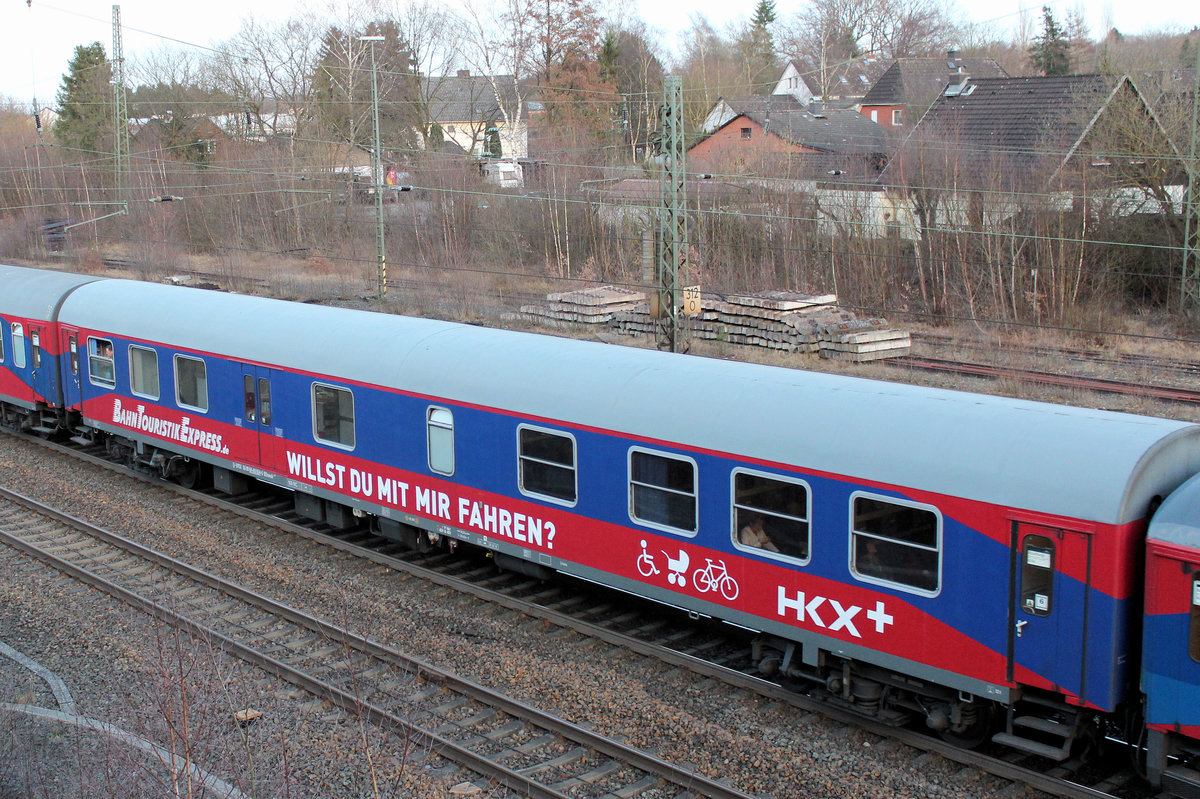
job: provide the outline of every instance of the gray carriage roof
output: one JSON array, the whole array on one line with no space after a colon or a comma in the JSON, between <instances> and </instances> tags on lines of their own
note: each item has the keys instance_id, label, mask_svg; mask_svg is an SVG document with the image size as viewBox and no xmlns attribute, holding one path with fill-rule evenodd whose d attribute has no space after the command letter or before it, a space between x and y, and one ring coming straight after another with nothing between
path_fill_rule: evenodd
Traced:
<instances>
[{"instance_id":1,"label":"gray carriage roof","mask_svg":"<svg viewBox=\"0 0 1200 799\"><path fill-rule=\"evenodd\" d=\"M0 310L36 320L49 321L54 319L63 296L75 287L101 279L84 275L4 265L0 265Z\"/></svg>"},{"instance_id":2,"label":"gray carriage roof","mask_svg":"<svg viewBox=\"0 0 1200 799\"><path fill-rule=\"evenodd\" d=\"M538 416L951 495L1100 522L1121 523L1142 517L1152 496L1166 493L1200 470L1200 426L1161 419L667 353L562 338L145 283L106 280L79 287L64 304L62 320L118 334L173 342L179 346Z\"/></svg>"},{"instance_id":3,"label":"gray carriage roof","mask_svg":"<svg viewBox=\"0 0 1200 799\"><path fill-rule=\"evenodd\" d=\"M1153 517L1149 527L1148 538L1159 540L1200 550L1200 474L1186 482L1166 499Z\"/></svg>"}]
</instances>

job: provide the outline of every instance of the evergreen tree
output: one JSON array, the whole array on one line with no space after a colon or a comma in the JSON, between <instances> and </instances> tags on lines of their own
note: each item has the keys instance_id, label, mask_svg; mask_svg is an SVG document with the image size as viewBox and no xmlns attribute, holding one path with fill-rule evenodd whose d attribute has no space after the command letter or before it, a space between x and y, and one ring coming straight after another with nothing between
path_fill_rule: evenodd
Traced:
<instances>
[{"instance_id":1,"label":"evergreen tree","mask_svg":"<svg viewBox=\"0 0 1200 799\"><path fill-rule=\"evenodd\" d=\"M488 126L485 133L484 153L484 157L501 158L503 155L502 146L497 124L492 123Z\"/></svg>"},{"instance_id":2,"label":"evergreen tree","mask_svg":"<svg viewBox=\"0 0 1200 799\"><path fill-rule=\"evenodd\" d=\"M609 29L605 33L601 43L598 59L600 67L600 76L602 80L616 85L618 76L618 64L621 54L618 31L614 29Z\"/></svg>"},{"instance_id":3,"label":"evergreen tree","mask_svg":"<svg viewBox=\"0 0 1200 799\"><path fill-rule=\"evenodd\" d=\"M1042 75L1064 75L1070 72L1069 44L1061 27L1057 24L1049 7L1043 5L1043 28L1041 33L1035 37L1034 42L1029 51L1032 64Z\"/></svg>"},{"instance_id":4,"label":"evergreen tree","mask_svg":"<svg viewBox=\"0 0 1200 799\"><path fill-rule=\"evenodd\" d=\"M759 0L752 22L752 27L757 31L761 31L766 32L771 24L776 21L776 17L775 4L774 0ZM768 38L771 35L767 33Z\"/></svg>"},{"instance_id":5,"label":"evergreen tree","mask_svg":"<svg viewBox=\"0 0 1200 799\"><path fill-rule=\"evenodd\" d=\"M740 44L746 51L746 60L748 68L748 79L756 91L764 91L764 85L778 78L778 67L773 38L770 27L776 21L775 0L759 0L748 33L748 39Z\"/></svg>"},{"instance_id":6,"label":"evergreen tree","mask_svg":"<svg viewBox=\"0 0 1200 799\"><path fill-rule=\"evenodd\" d=\"M76 46L58 93L59 118L52 129L55 136L63 146L89 151L98 151L106 137L112 136L111 88L112 68L100 41L87 45Z\"/></svg>"},{"instance_id":7,"label":"evergreen tree","mask_svg":"<svg viewBox=\"0 0 1200 799\"><path fill-rule=\"evenodd\" d=\"M381 136L384 148L391 146L409 146L408 134L418 123L409 100L410 82L405 79L413 72L412 52L397 24L390 20L369 22L362 31L347 32L333 26L325 32L312 82L320 120L336 138L369 148L373 139L372 110L372 75L371 44L360 41L360 36L384 36L383 41L374 42L378 85Z\"/></svg>"}]
</instances>

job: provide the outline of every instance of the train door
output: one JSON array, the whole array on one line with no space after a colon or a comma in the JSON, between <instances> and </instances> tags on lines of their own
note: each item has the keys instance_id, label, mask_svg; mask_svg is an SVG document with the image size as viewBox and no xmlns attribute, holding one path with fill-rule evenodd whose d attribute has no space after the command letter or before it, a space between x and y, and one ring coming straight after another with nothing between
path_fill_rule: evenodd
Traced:
<instances>
[{"instance_id":1,"label":"train door","mask_svg":"<svg viewBox=\"0 0 1200 799\"><path fill-rule=\"evenodd\" d=\"M244 407L245 407L244 422L247 429L253 431L255 442L250 453L257 458L257 463L266 468L273 468L275 464L276 440L276 429L274 425L272 402L271 372L267 368L243 364L242 371Z\"/></svg>"},{"instance_id":2,"label":"train door","mask_svg":"<svg viewBox=\"0 0 1200 799\"><path fill-rule=\"evenodd\" d=\"M63 396L64 406L68 409L77 410L81 408L82 398L79 345L79 335L77 330L69 328L61 328L60 351L64 354L61 360L61 374L60 379L63 390Z\"/></svg>"},{"instance_id":3,"label":"train door","mask_svg":"<svg viewBox=\"0 0 1200 799\"><path fill-rule=\"evenodd\" d=\"M36 394L51 404L57 405L59 401L53 365L53 358L44 350L49 343L46 339L46 327L43 323L31 322L28 326L30 353L29 360L31 384Z\"/></svg>"},{"instance_id":4,"label":"train door","mask_svg":"<svg viewBox=\"0 0 1200 799\"><path fill-rule=\"evenodd\" d=\"M1090 564L1090 537L1084 533L1036 524L1014 522L1013 529L1012 605L1010 612L1008 675L1010 680L1065 691L1082 697L1084 681L1087 611Z\"/></svg>"}]
</instances>

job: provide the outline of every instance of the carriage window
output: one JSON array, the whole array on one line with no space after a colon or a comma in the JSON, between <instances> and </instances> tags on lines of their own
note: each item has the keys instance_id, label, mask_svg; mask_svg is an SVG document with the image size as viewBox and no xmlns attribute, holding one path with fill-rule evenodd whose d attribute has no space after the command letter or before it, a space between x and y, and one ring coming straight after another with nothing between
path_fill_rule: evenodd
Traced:
<instances>
[{"instance_id":1,"label":"carriage window","mask_svg":"<svg viewBox=\"0 0 1200 799\"><path fill-rule=\"evenodd\" d=\"M355 446L355 422L353 396L351 392L347 390L317 383L313 385L313 400L314 434L318 441L350 449Z\"/></svg>"},{"instance_id":2,"label":"carriage window","mask_svg":"<svg viewBox=\"0 0 1200 799\"><path fill-rule=\"evenodd\" d=\"M256 420L256 405L255 382L254 377L250 375L243 375L244 417L247 421L252 422Z\"/></svg>"},{"instance_id":3,"label":"carriage window","mask_svg":"<svg viewBox=\"0 0 1200 799\"><path fill-rule=\"evenodd\" d=\"M131 389L133 394L151 399L158 399L160 395L160 390L157 354L154 350L130 344L129 351L130 379Z\"/></svg>"},{"instance_id":4,"label":"carriage window","mask_svg":"<svg viewBox=\"0 0 1200 799\"><path fill-rule=\"evenodd\" d=\"M262 425L269 426L271 423L271 407L270 384L268 379L264 378L258 378L259 407L260 415L259 421Z\"/></svg>"},{"instance_id":5,"label":"carriage window","mask_svg":"<svg viewBox=\"0 0 1200 799\"><path fill-rule=\"evenodd\" d=\"M11 328L14 366L18 368L24 368L26 365L24 343L24 331L21 323L12 323Z\"/></svg>"},{"instance_id":6,"label":"carriage window","mask_svg":"<svg viewBox=\"0 0 1200 799\"><path fill-rule=\"evenodd\" d=\"M428 461L431 471L451 476L455 470L454 429L453 413L446 408L430 407L427 413L427 431Z\"/></svg>"},{"instance_id":7,"label":"carriage window","mask_svg":"<svg viewBox=\"0 0 1200 799\"><path fill-rule=\"evenodd\" d=\"M4 330L4 326L0 326L0 364L4 361L5 351L5 347L4 340L5 342Z\"/></svg>"},{"instance_id":8,"label":"carriage window","mask_svg":"<svg viewBox=\"0 0 1200 799\"><path fill-rule=\"evenodd\" d=\"M178 405L202 412L208 412L208 400L206 370L206 363L201 359L176 354L174 361L176 390L176 400Z\"/></svg>"},{"instance_id":9,"label":"carriage window","mask_svg":"<svg viewBox=\"0 0 1200 799\"><path fill-rule=\"evenodd\" d=\"M1022 545L1021 583L1020 606L1023 612L1038 616L1050 615L1052 608L1055 546L1052 540L1046 536L1036 535L1026 535Z\"/></svg>"},{"instance_id":10,"label":"carriage window","mask_svg":"<svg viewBox=\"0 0 1200 799\"><path fill-rule=\"evenodd\" d=\"M763 550L799 559L807 559L809 552L809 495L807 486L800 482L738 470L733 475L733 530L737 547Z\"/></svg>"},{"instance_id":11,"label":"carriage window","mask_svg":"<svg viewBox=\"0 0 1200 799\"><path fill-rule=\"evenodd\" d=\"M93 384L111 387L115 386L115 372L113 356L113 346L111 340L88 337L88 348L89 378Z\"/></svg>"},{"instance_id":12,"label":"carriage window","mask_svg":"<svg viewBox=\"0 0 1200 799\"><path fill-rule=\"evenodd\" d=\"M933 594L938 591L940 582L941 534L940 516L931 508L856 493L852 498L853 518L851 552L851 568L855 576L870 582L882 582Z\"/></svg>"},{"instance_id":13,"label":"carriage window","mask_svg":"<svg viewBox=\"0 0 1200 799\"><path fill-rule=\"evenodd\" d=\"M36 369L41 367L41 352L40 335L39 330L31 330L31 354L32 366Z\"/></svg>"},{"instance_id":14,"label":"carriage window","mask_svg":"<svg viewBox=\"0 0 1200 799\"><path fill-rule=\"evenodd\" d=\"M694 533L697 528L697 503L694 461L638 450L631 450L629 465L629 504L631 517L635 520L651 526L667 528L671 531Z\"/></svg>"},{"instance_id":15,"label":"carriage window","mask_svg":"<svg viewBox=\"0 0 1200 799\"><path fill-rule=\"evenodd\" d=\"M522 493L543 497L568 503L574 503L576 499L575 441L570 436L522 426L519 430L519 485Z\"/></svg>"}]
</instances>

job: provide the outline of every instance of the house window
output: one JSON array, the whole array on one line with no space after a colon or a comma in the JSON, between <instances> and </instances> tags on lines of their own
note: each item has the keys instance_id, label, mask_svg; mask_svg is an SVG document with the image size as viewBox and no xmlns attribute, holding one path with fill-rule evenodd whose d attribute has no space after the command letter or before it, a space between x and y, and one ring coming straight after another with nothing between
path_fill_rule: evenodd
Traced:
<instances>
[{"instance_id":1,"label":"house window","mask_svg":"<svg viewBox=\"0 0 1200 799\"><path fill-rule=\"evenodd\" d=\"M941 545L941 516L932 508L898 500L857 493L852 496L851 569L855 576L867 582L881 583L933 595L938 591L940 582Z\"/></svg>"},{"instance_id":2,"label":"house window","mask_svg":"<svg viewBox=\"0 0 1200 799\"><path fill-rule=\"evenodd\" d=\"M769 555L777 554L807 561L809 550L809 493L807 485L799 481L738 469L733 475L733 531L737 547Z\"/></svg>"},{"instance_id":3,"label":"house window","mask_svg":"<svg viewBox=\"0 0 1200 799\"><path fill-rule=\"evenodd\" d=\"M899 126L903 124L903 109L893 109L892 114L892 126Z\"/></svg>"},{"instance_id":4,"label":"house window","mask_svg":"<svg viewBox=\"0 0 1200 799\"><path fill-rule=\"evenodd\" d=\"M115 373L113 357L113 346L111 340L92 337L88 338L89 369L89 379L94 384L109 387L115 386ZM14 339L16 334L14 329Z\"/></svg>"},{"instance_id":5,"label":"house window","mask_svg":"<svg viewBox=\"0 0 1200 799\"><path fill-rule=\"evenodd\" d=\"M870 118L872 122L878 122L878 109L872 109L870 113Z\"/></svg>"},{"instance_id":6,"label":"house window","mask_svg":"<svg viewBox=\"0 0 1200 799\"><path fill-rule=\"evenodd\" d=\"M452 135L456 133L455 125L445 125L445 132L450 135Z\"/></svg>"},{"instance_id":7,"label":"house window","mask_svg":"<svg viewBox=\"0 0 1200 799\"><path fill-rule=\"evenodd\" d=\"M575 441L571 436L531 427L521 427L518 432L519 442L519 482L521 493L545 498L567 504L575 504L577 493L575 450Z\"/></svg>"},{"instance_id":8,"label":"house window","mask_svg":"<svg viewBox=\"0 0 1200 799\"><path fill-rule=\"evenodd\" d=\"M130 382L132 394L150 399L157 400L160 395L159 375L156 350L134 345L130 345L128 350L130 371Z\"/></svg>"},{"instance_id":9,"label":"house window","mask_svg":"<svg viewBox=\"0 0 1200 799\"><path fill-rule=\"evenodd\" d=\"M346 449L352 449L355 445L355 419L353 394L348 390L315 382L312 386L314 430L314 436L318 441Z\"/></svg>"},{"instance_id":10,"label":"house window","mask_svg":"<svg viewBox=\"0 0 1200 799\"><path fill-rule=\"evenodd\" d=\"M742 139L747 139L747 140L752 138L752 128L748 127L742 127L740 130L740 134Z\"/></svg>"},{"instance_id":11,"label":"house window","mask_svg":"<svg viewBox=\"0 0 1200 799\"><path fill-rule=\"evenodd\" d=\"M179 406L202 412L207 412L208 408L206 365L202 359L176 354L174 364L175 368L176 400Z\"/></svg>"},{"instance_id":12,"label":"house window","mask_svg":"<svg viewBox=\"0 0 1200 799\"><path fill-rule=\"evenodd\" d=\"M429 469L434 472L451 476L455 470L454 427L453 413L447 408L430 407L427 413L427 440Z\"/></svg>"},{"instance_id":13,"label":"house window","mask_svg":"<svg viewBox=\"0 0 1200 799\"><path fill-rule=\"evenodd\" d=\"M696 466L692 460L641 450L631 450L629 464L629 501L630 515L635 521L672 532L696 533L697 526Z\"/></svg>"}]
</instances>

